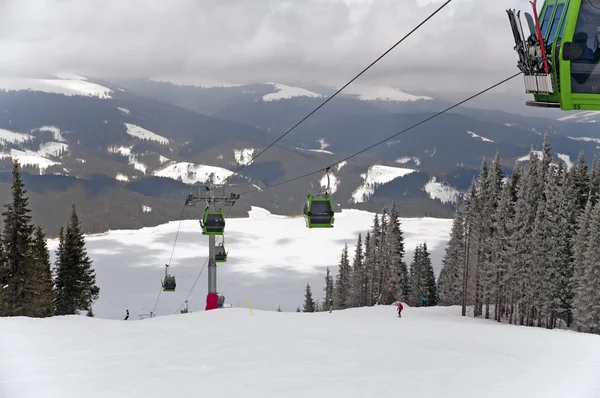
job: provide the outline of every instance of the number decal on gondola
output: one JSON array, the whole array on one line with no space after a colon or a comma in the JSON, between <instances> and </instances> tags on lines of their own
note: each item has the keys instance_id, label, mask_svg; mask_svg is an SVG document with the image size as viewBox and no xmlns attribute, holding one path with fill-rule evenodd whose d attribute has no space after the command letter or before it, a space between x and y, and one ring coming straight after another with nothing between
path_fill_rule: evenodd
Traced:
<instances>
[{"instance_id":1,"label":"number decal on gondola","mask_svg":"<svg viewBox=\"0 0 600 398\"><path fill-rule=\"evenodd\" d=\"M573 104L573 109L575 110L579 110L581 109L581 105L579 104Z\"/></svg>"}]
</instances>

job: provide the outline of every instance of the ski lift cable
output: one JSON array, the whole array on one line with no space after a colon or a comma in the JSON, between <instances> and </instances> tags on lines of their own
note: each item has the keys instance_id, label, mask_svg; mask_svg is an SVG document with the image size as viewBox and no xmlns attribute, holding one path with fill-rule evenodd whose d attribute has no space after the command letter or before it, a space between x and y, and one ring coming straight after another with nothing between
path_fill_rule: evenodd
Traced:
<instances>
[{"instance_id":1,"label":"ski lift cable","mask_svg":"<svg viewBox=\"0 0 600 398\"><path fill-rule=\"evenodd\" d=\"M315 171L277 183L245 192L240 194L241 196L251 193L264 190L285 184L311 176L322 172L327 169L337 165L361 154L396 137L413 129L469 101L505 83L522 74L522 71L515 74L469 97L423 120L401 131L386 138L363 149L336 162L325 167L322 167Z\"/></svg>"},{"instance_id":2,"label":"ski lift cable","mask_svg":"<svg viewBox=\"0 0 600 398\"><path fill-rule=\"evenodd\" d=\"M188 300L192 293L202 273L208 262L209 258L210 257L206 257L205 261L193 284L186 298L179 308L175 311L175 314L177 314Z\"/></svg>"},{"instance_id":3,"label":"ski lift cable","mask_svg":"<svg viewBox=\"0 0 600 398\"><path fill-rule=\"evenodd\" d=\"M361 76L368 70L394 49L423 25L450 3L452 2L452 0L448 0L432 13L408 33L403 38L398 41L369 65L343 86L297 123L246 163L242 164L237 170L224 179L220 185L224 185L231 177L237 174L248 165L253 162L261 155L291 132L315 113L327 103L335 97L348 86Z\"/></svg>"},{"instance_id":4,"label":"ski lift cable","mask_svg":"<svg viewBox=\"0 0 600 398\"><path fill-rule=\"evenodd\" d=\"M172 261L175 249L183 218L183 217L185 210L185 204L182 208L182 209L178 226L173 244L173 245L170 257L168 264L168 266L170 266Z\"/></svg>"},{"instance_id":5,"label":"ski lift cable","mask_svg":"<svg viewBox=\"0 0 600 398\"><path fill-rule=\"evenodd\" d=\"M169 267L170 267L171 263L174 253L177 241L183 218L183 216L185 209L185 204L182 208L181 215L180 213L180 218L174 241L169 261L166 265L165 273L167 273ZM155 311L163 290L163 289L162 285L160 290L153 308L152 313L156 312Z\"/></svg>"}]
</instances>

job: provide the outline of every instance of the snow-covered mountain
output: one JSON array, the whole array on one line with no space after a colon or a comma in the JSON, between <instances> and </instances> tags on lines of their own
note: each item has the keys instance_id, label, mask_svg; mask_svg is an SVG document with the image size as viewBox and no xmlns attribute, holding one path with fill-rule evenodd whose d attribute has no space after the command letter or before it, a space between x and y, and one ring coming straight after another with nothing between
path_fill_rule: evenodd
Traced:
<instances>
[{"instance_id":1,"label":"snow-covered mountain","mask_svg":"<svg viewBox=\"0 0 600 398\"><path fill-rule=\"evenodd\" d=\"M322 102L333 91L317 87L303 88L277 83L246 85L214 85L209 88L153 81L131 82L104 82L72 74L34 79L39 84L0 92L0 166L8 173L13 159L18 159L28 171L41 177L31 180L33 193L42 197L48 192L60 192L70 198L82 195L74 187L81 183L96 194L80 200L107 201L110 193L124 199L110 202L112 206L126 208L142 220L142 225L151 225L173 218L170 207L185 194L187 184L223 181L242 165L254 161L228 181L240 184L239 191L253 191L246 202L285 214L299 214L306 193L318 191L326 186L326 177L321 174L268 190L264 187L324 167L426 119L439 104L430 97L405 95L399 91L373 91L378 95L372 96L360 85L331 102L255 161L255 156ZM337 207L376 210L392 200L399 202L404 215L452 216L454 204L469 185L483 158L491 159L499 150L508 173L516 160L527 157L531 146L540 147L544 133L548 131L557 162L572 163L582 149L590 160L600 144L600 134L589 129L594 123L538 120L497 112L479 112L463 109L445 114L343 163L332 169L330 184ZM142 212L141 203L130 203L126 195L160 198L166 202L150 204L154 212ZM92 230L107 228L104 220ZM120 217L123 226L130 227L126 218Z\"/></svg>"}]
</instances>

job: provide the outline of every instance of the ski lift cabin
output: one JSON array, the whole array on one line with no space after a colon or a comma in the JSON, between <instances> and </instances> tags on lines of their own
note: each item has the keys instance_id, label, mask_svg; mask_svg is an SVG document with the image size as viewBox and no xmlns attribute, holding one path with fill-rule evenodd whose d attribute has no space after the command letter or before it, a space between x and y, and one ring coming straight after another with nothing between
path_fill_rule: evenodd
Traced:
<instances>
[{"instance_id":1,"label":"ski lift cabin","mask_svg":"<svg viewBox=\"0 0 600 398\"><path fill-rule=\"evenodd\" d=\"M170 292L172 292L176 290L176 281L174 276L166 275L164 279L163 286L163 291Z\"/></svg>"},{"instance_id":2,"label":"ski lift cabin","mask_svg":"<svg viewBox=\"0 0 600 398\"><path fill-rule=\"evenodd\" d=\"M535 100L526 102L527 106L554 108L559 108L565 111L572 110L600 110L600 0L545 0L538 17L535 0L531 2L533 9L533 18L529 13L525 13L531 36L525 37L521 23L519 12L507 10L516 45L514 48L519 55L518 67L523 72L526 92L533 94Z\"/></svg>"},{"instance_id":3,"label":"ski lift cabin","mask_svg":"<svg viewBox=\"0 0 600 398\"><path fill-rule=\"evenodd\" d=\"M225 226L225 217L223 213L222 209L215 211L209 210L208 207L205 211L202 222L201 222L204 235L223 235L224 230Z\"/></svg>"},{"instance_id":4,"label":"ski lift cabin","mask_svg":"<svg viewBox=\"0 0 600 398\"><path fill-rule=\"evenodd\" d=\"M226 253L224 245L220 244L222 245L217 245L215 248L215 261L218 262L226 262L227 258L227 253Z\"/></svg>"},{"instance_id":5,"label":"ski lift cabin","mask_svg":"<svg viewBox=\"0 0 600 398\"><path fill-rule=\"evenodd\" d=\"M314 196L309 194L303 211L305 218L306 224L308 228L332 228L334 221L334 214L333 205L331 201L331 197L328 195L316 195Z\"/></svg>"}]
</instances>

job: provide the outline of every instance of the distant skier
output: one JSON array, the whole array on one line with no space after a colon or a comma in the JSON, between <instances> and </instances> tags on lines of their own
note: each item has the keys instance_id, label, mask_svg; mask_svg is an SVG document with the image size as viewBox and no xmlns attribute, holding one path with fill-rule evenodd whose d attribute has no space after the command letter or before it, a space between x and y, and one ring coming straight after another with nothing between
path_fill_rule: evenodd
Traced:
<instances>
[{"instance_id":1,"label":"distant skier","mask_svg":"<svg viewBox=\"0 0 600 398\"><path fill-rule=\"evenodd\" d=\"M427 306L427 298L424 296L422 300L422 304L423 306Z\"/></svg>"},{"instance_id":2,"label":"distant skier","mask_svg":"<svg viewBox=\"0 0 600 398\"><path fill-rule=\"evenodd\" d=\"M126 313L126 318L125 316L124 320L128 320L129 316L129 312L127 308Z\"/></svg>"},{"instance_id":3,"label":"distant skier","mask_svg":"<svg viewBox=\"0 0 600 398\"><path fill-rule=\"evenodd\" d=\"M329 313L331 313L333 308L333 301L331 298L329 301Z\"/></svg>"},{"instance_id":4,"label":"distant skier","mask_svg":"<svg viewBox=\"0 0 600 398\"><path fill-rule=\"evenodd\" d=\"M401 317L401 313L403 309L403 306L401 302L401 299L398 299L398 305L397 309L398 313L398 317Z\"/></svg>"}]
</instances>

